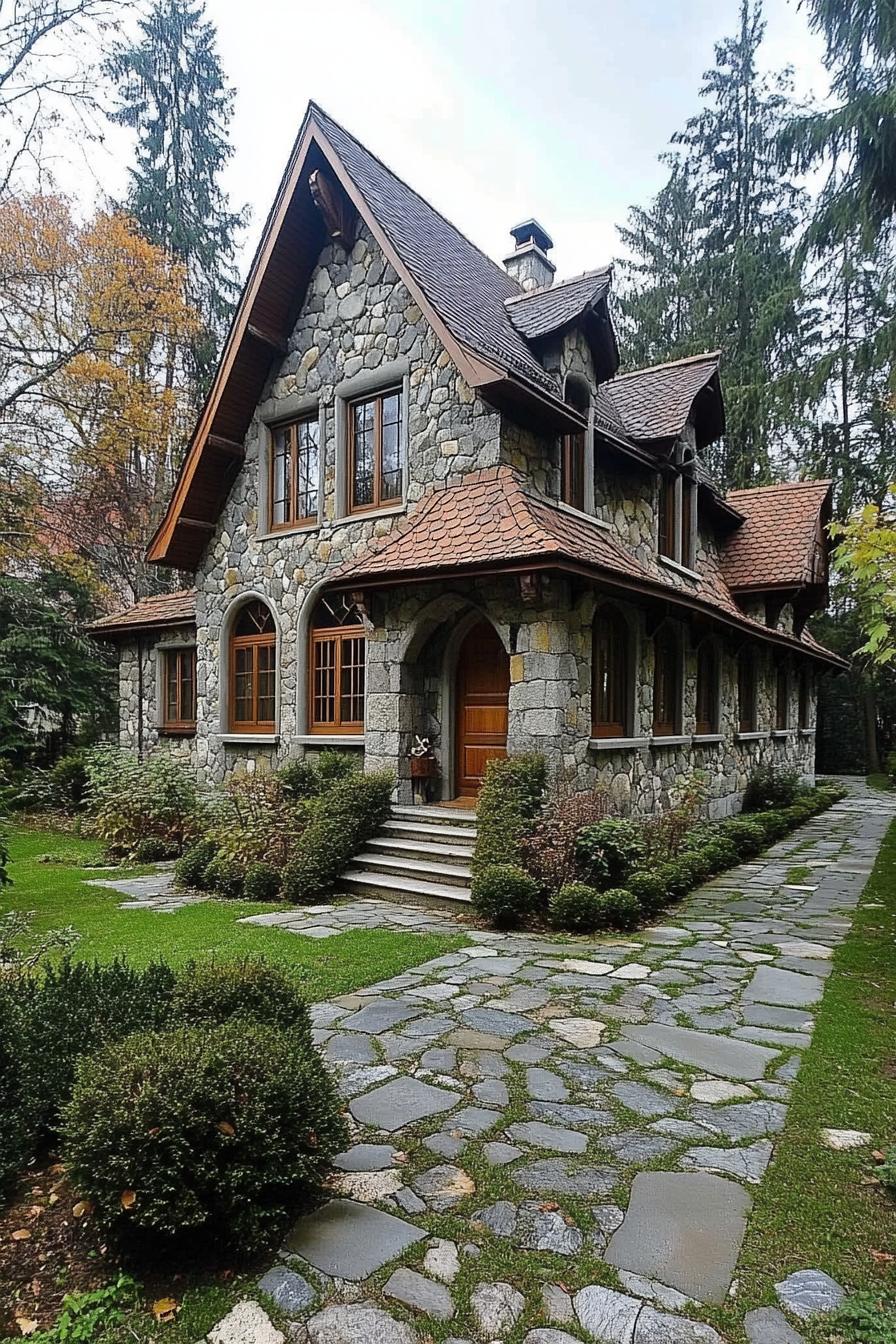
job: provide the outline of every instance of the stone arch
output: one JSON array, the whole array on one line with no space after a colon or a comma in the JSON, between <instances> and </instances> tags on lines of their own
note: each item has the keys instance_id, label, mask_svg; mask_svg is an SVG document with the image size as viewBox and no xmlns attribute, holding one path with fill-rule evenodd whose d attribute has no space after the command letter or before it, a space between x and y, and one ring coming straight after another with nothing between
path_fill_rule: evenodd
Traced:
<instances>
[{"instance_id":1,"label":"stone arch","mask_svg":"<svg viewBox=\"0 0 896 1344\"><path fill-rule=\"evenodd\" d=\"M225 736L231 735L230 676L230 645L233 628L240 613L249 602L260 601L270 612L275 628L275 734L280 732L282 661L283 637L282 625L276 607L269 595L258 589L252 588L235 593L229 601L223 613L219 632L218 651L218 683L219 687L218 708L218 731ZM251 735L239 734L241 740L250 740Z\"/></svg>"}]
</instances>

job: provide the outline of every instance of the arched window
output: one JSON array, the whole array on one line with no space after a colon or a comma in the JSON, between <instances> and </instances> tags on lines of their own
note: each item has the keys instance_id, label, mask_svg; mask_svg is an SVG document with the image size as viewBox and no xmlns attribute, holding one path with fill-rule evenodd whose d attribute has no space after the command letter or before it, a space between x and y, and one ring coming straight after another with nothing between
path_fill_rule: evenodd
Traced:
<instances>
[{"instance_id":1,"label":"arched window","mask_svg":"<svg viewBox=\"0 0 896 1344\"><path fill-rule=\"evenodd\" d=\"M718 733L719 675L719 668L717 650L712 640L706 639L700 644L697 655L696 716L696 735L712 735Z\"/></svg>"},{"instance_id":2,"label":"arched window","mask_svg":"<svg viewBox=\"0 0 896 1344\"><path fill-rule=\"evenodd\" d=\"M271 610L261 601L256 599L245 604L237 614L230 637L230 731L270 733L275 731L276 709L276 629Z\"/></svg>"},{"instance_id":3,"label":"arched window","mask_svg":"<svg viewBox=\"0 0 896 1344\"><path fill-rule=\"evenodd\" d=\"M614 607L600 609L595 616L592 631L592 736L596 738L624 737L628 735L630 678L629 632L625 619Z\"/></svg>"},{"instance_id":4,"label":"arched window","mask_svg":"<svg viewBox=\"0 0 896 1344\"><path fill-rule=\"evenodd\" d=\"M675 632L669 625L663 625L654 638L654 687L653 710L653 734L658 737L675 735L679 731L681 692L680 686L679 647Z\"/></svg>"},{"instance_id":5,"label":"arched window","mask_svg":"<svg viewBox=\"0 0 896 1344\"><path fill-rule=\"evenodd\" d=\"M756 670L754 654L746 649L740 654L738 662L738 712L739 732L744 733L756 731L757 718Z\"/></svg>"},{"instance_id":6,"label":"arched window","mask_svg":"<svg viewBox=\"0 0 896 1344\"><path fill-rule=\"evenodd\" d=\"M789 697L790 689L788 668L786 662L782 659L777 663L775 671L775 726L777 731L786 731L789 727Z\"/></svg>"},{"instance_id":7,"label":"arched window","mask_svg":"<svg viewBox=\"0 0 896 1344\"><path fill-rule=\"evenodd\" d=\"M366 640L363 618L356 605L341 595L320 598L312 618L309 646L309 732L314 733L359 734L364 732L366 655Z\"/></svg>"}]
</instances>

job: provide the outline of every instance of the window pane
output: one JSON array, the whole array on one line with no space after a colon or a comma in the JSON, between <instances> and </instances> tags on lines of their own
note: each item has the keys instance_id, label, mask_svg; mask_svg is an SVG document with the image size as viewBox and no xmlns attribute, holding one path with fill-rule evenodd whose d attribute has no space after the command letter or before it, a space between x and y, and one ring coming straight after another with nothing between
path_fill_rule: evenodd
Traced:
<instances>
[{"instance_id":1,"label":"window pane","mask_svg":"<svg viewBox=\"0 0 896 1344\"><path fill-rule=\"evenodd\" d=\"M177 654L167 654L165 660L166 682L166 698L165 721L170 722L176 722L178 718L178 705L177 701L178 677Z\"/></svg>"},{"instance_id":2,"label":"window pane","mask_svg":"<svg viewBox=\"0 0 896 1344\"><path fill-rule=\"evenodd\" d=\"M667 635L656 640L655 645L654 706L654 733L658 735L669 735L675 732L678 718L677 691L677 649L672 636Z\"/></svg>"},{"instance_id":3,"label":"window pane","mask_svg":"<svg viewBox=\"0 0 896 1344\"><path fill-rule=\"evenodd\" d=\"M581 434L566 436L563 443L562 461L561 500L573 507L584 510L585 502L584 479L585 435Z\"/></svg>"},{"instance_id":4,"label":"window pane","mask_svg":"<svg viewBox=\"0 0 896 1344\"><path fill-rule=\"evenodd\" d=\"M234 653L234 720L239 723L249 723L253 721L253 648L237 648Z\"/></svg>"},{"instance_id":5,"label":"window pane","mask_svg":"<svg viewBox=\"0 0 896 1344\"><path fill-rule=\"evenodd\" d=\"M663 477L660 483L658 534L658 550L660 554L670 558L674 558L675 521L675 483L673 478Z\"/></svg>"},{"instance_id":6,"label":"window pane","mask_svg":"<svg viewBox=\"0 0 896 1344\"><path fill-rule=\"evenodd\" d=\"M335 665L336 645L335 639L323 639L315 641L312 687L312 721L315 726L332 725L335 721L335 681L336 669Z\"/></svg>"},{"instance_id":7,"label":"window pane","mask_svg":"<svg viewBox=\"0 0 896 1344\"><path fill-rule=\"evenodd\" d=\"M296 518L302 520L316 516L318 508L319 466L319 423L317 419L312 419L300 423L297 427L297 457L296 461L297 489Z\"/></svg>"},{"instance_id":8,"label":"window pane","mask_svg":"<svg viewBox=\"0 0 896 1344\"><path fill-rule=\"evenodd\" d=\"M364 714L365 668L365 637L350 637L342 640L342 651L340 685L340 721L345 724L363 723Z\"/></svg>"},{"instance_id":9,"label":"window pane","mask_svg":"<svg viewBox=\"0 0 896 1344\"><path fill-rule=\"evenodd\" d=\"M274 526L281 525L291 520L290 501L291 492L290 469L289 427L283 427L274 433L271 520Z\"/></svg>"},{"instance_id":10,"label":"window pane","mask_svg":"<svg viewBox=\"0 0 896 1344\"><path fill-rule=\"evenodd\" d=\"M181 686L180 703L180 712L182 721L191 722L195 720L195 653L187 651L180 656L180 682Z\"/></svg>"},{"instance_id":11,"label":"window pane","mask_svg":"<svg viewBox=\"0 0 896 1344\"><path fill-rule=\"evenodd\" d=\"M382 484L381 495L382 499L400 499L402 492L401 430L401 398L399 392L383 397L382 424Z\"/></svg>"},{"instance_id":12,"label":"window pane","mask_svg":"<svg viewBox=\"0 0 896 1344\"><path fill-rule=\"evenodd\" d=\"M263 724L273 723L275 718L275 644L259 644L257 648L257 709L256 718L258 723Z\"/></svg>"},{"instance_id":13,"label":"window pane","mask_svg":"<svg viewBox=\"0 0 896 1344\"><path fill-rule=\"evenodd\" d=\"M707 734L716 732L716 713L717 697L715 652L711 646L703 645L699 651L697 669L697 688L696 725L698 733Z\"/></svg>"},{"instance_id":14,"label":"window pane","mask_svg":"<svg viewBox=\"0 0 896 1344\"><path fill-rule=\"evenodd\" d=\"M353 469L352 502L354 507L363 507L372 504L374 500L374 401L355 404L352 408L353 420Z\"/></svg>"}]
</instances>

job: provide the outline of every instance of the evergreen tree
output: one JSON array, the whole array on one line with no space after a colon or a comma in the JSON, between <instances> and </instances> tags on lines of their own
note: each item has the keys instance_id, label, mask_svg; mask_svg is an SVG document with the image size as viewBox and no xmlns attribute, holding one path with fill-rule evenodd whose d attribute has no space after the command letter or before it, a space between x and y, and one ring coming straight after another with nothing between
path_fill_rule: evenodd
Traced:
<instances>
[{"instance_id":1,"label":"evergreen tree","mask_svg":"<svg viewBox=\"0 0 896 1344\"><path fill-rule=\"evenodd\" d=\"M135 217L145 237L174 256L186 269L188 298L203 318L203 330L192 346L199 394L205 392L239 287L235 258L235 238L244 216L230 210L219 178L232 152L227 138L234 94L226 85L217 53L215 27L206 19L203 4L187 0L154 0L149 11L140 21L137 43L117 48L108 64L110 75L118 81L121 105L115 115L117 122L137 130L138 146L126 208Z\"/></svg>"}]
</instances>

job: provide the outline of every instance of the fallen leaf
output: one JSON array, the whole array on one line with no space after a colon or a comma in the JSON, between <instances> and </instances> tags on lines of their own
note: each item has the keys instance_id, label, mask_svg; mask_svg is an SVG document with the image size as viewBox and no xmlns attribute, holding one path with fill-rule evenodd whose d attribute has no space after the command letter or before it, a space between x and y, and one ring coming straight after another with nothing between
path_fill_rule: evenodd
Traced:
<instances>
[{"instance_id":1,"label":"fallen leaf","mask_svg":"<svg viewBox=\"0 0 896 1344\"><path fill-rule=\"evenodd\" d=\"M870 1254L876 1263L881 1264L887 1264L896 1262L896 1255L882 1251L875 1250L871 1250Z\"/></svg>"},{"instance_id":2,"label":"fallen leaf","mask_svg":"<svg viewBox=\"0 0 896 1344\"><path fill-rule=\"evenodd\" d=\"M540 1206L541 1211L550 1212L559 1211L559 1204L553 1201L545 1201Z\"/></svg>"},{"instance_id":3,"label":"fallen leaf","mask_svg":"<svg viewBox=\"0 0 896 1344\"><path fill-rule=\"evenodd\" d=\"M882 1151L878 1150L874 1150L871 1155L874 1160L879 1163L883 1163L886 1159L885 1155Z\"/></svg>"},{"instance_id":4,"label":"fallen leaf","mask_svg":"<svg viewBox=\"0 0 896 1344\"><path fill-rule=\"evenodd\" d=\"M136 1202L136 1193L132 1190L128 1189L123 1191L120 1198L121 1206L126 1210L132 1208Z\"/></svg>"},{"instance_id":5,"label":"fallen leaf","mask_svg":"<svg viewBox=\"0 0 896 1344\"><path fill-rule=\"evenodd\" d=\"M15 1322L21 1335L25 1336L29 1336L35 1333L38 1329L38 1322L32 1319L24 1317L16 1317Z\"/></svg>"},{"instance_id":6,"label":"fallen leaf","mask_svg":"<svg viewBox=\"0 0 896 1344\"><path fill-rule=\"evenodd\" d=\"M75 1203L72 1209L72 1213L75 1218L80 1218L89 1215L93 1210L93 1203L88 1200L82 1200Z\"/></svg>"},{"instance_id":7,"label":"fallen leaf","mask_svg":"<svg viewBox=\"0 0 896 1344\"><path fill-rule=\"evenodd\" d=\"M177 1300L170 1297L166 1297L155 1300L153 1304L152 1310L155 1317L159 1322L169 1322L174 1320L179 1308Z\"/></svg>"},{"instance_id":8,"label":"fallen leaf","mask_svg":"<svg viewBox=\"0 0 896 1344\"><path fill-rule=\"evenodd\" d=\"M48 1202L50 1206L55 1205L59 1200L59 1196L56 1192L52 1192L49 1197Z\"/></svg>"},{"instance_id":9,"label":"fallen leaf","mask_svg":"<svg viewBox=\"0 0 896 1344\"><path fill-rule=\"evenodd\" d=\"M31 1239L32 1234L29 1229L22 1228L12 1232L12 1239L18 1241L23 1241Z\"/></svg>"},{"instance_id":10,"label":"fallen leaf","mask_svg":"<svg viewBox=\"0 0 896 1344\"><path fill-rule=\"evenodd\" d=\"M218 1123L217 1128L221 1133L229 1137L235 1136L236 1131L233 1125L227 1121L222 1121Z\"/></svg>"}]
</instances>

